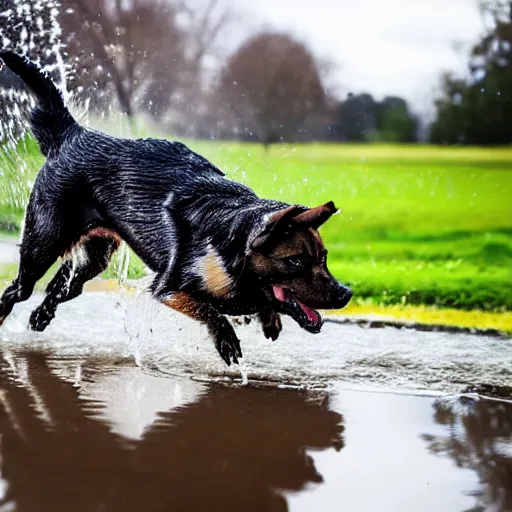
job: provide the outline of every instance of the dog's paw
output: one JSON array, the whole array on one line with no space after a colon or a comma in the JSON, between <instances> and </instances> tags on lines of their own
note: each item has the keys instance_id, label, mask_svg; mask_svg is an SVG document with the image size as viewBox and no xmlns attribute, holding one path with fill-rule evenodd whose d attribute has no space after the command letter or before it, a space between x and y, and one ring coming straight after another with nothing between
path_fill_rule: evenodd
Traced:
<instances>
[{"instance_id":1,"label":"dog's paw","mask_svg":"<svg viewBox=\"0 0 512 512\"><path fill-rule=\"evenodd\" d=\"M267 339L271 339L273 341L277 340L282 329L282 324L281 319L279 314L273 311L272 311L263 318L260 317L264 334Z\"/></svg>"},{"instance_id":2,"label":"dog's paw","mask_svg":"<svg viewBox=\"0 0 512 512\"><path fill-rule=\"evenodd\" d=\"M230 366L232 361L233 362L238 365L239 360L242 356L240 342L231 326L221 330L216 337L216 347L220 355L227 365Z\"/></svg>"},{"instance_id":3,"label":"dog's paw","mask_svg":"<svg viewBox=\"0 0 512 512\"><path fill-rule=\"evenodd\" d=\"M29 329L33 331L40 332L44 331L51 321L53 317L43 310L37 308L31 313L29 321Z\"/></svg>"}]
</instances>

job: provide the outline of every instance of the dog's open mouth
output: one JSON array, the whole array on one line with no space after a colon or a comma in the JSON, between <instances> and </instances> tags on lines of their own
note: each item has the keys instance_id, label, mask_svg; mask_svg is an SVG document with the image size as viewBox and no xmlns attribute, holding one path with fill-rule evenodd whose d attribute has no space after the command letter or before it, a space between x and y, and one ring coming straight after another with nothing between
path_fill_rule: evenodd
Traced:
<instances>
[{"instance_id":1,"label":"dog's open mouth","mask_svg":"<svg viewBox=\"0 0 512 512\"><path fill-rule=\"evenodd\" d=\"M323 319L319 312L307 306L296 298L291 291L286 288L276 286L272 286L273 293L276 299L281 303L281 307L284 312L289 315L303 328L312 333L318 333L322 327Z\"/></svg>"}]
</instances>

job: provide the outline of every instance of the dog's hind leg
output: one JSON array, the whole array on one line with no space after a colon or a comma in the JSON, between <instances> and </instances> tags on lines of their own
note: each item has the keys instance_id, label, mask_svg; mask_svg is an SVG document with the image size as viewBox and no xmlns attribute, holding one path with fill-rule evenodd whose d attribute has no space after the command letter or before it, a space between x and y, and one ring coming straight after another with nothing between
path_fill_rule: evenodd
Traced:
<instances>
[{"instance_id":1,"label":"dog's hind leg","mask_svg":"<svg viewBox=\"0 0 512 512\"><path fill-rule=\"evenodd\" d=\"M24 233L20 249L20 262L18 275L15 279L5 290L0 300L0 326L12 310L15 304L27 300L31 295L36 283L47 271L71 242L65 235L65 231L59 221L59 217L50 205L42 205L38 208L32 201L28 208Z\"/></svg>"},{"instance_id":2,"label":"dog's hind leg","mask_svg":"<svg viewBox=\"0 0 512 512\"><path fill-rule=\"evenodd\" d=\"M31 329L37 331L43 331L55 316L58 305L76 298L82 293L84 284L98 275L106 269L113 254L122 241L115 233L99 228L86 235L75 247L71 257L65 260L47 287L45 297L41 305L32 312L29 323Z\"/></svg>"},{"instance_id":3,"label":"dog's hind leg","mask_svg":"<svg viewBox=\"0 0 512 512\"><path fill-rule=\"evenodd\" d=\"M187 293L183 292L176 292L169 297L160 300L162 303L181 313L201 322L206 325L210 334L213 338L216 348L223 360L230 366L232 361L238 364L238 358L242 357L240 343L232 326L227 319L218 312L214 307L207 303L197 300Z\"/></svg>"}]
</instances>

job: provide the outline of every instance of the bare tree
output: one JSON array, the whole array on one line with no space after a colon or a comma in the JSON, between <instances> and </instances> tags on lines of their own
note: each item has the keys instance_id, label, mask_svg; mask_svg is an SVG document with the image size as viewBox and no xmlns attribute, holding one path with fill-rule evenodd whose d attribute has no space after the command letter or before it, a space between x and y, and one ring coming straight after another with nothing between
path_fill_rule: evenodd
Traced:
<instances>
[{"instance_id":1,"label":"bare tree","mask_svg":"<svg viewBox=\"0 0 512 512\"><path fill-rule=\"evenodd\" d=\"M166 111L173 97L181 98L200 84L203 61L212 49L216 40L229 19L229 10L221 8L220 0L209 0L204 11L198 12L182 0L133 0L129 2L121 0L62 0L62 24L69 55L76 70L74 84L85 89L88 97L95 91L106 93L102 108L116 95L121 111L132 117L136 108L141 106L159 120Z\"/></svg>"},{"instance_id":2,"label":"bare tree","mask_svg":"<svg viewBox=\"0 0 512 512\"><path fill-rule=\"evenodd\" d=\"M183 25L187 27L189 35L188 42L188 49L189 59L197 65L201 64L208 57L218 60L224 57L224 52L221 41L228 27L235 21L236 17L231 4L221 0L205 0L199 1L183 0L180 7L180 11L182 14Z\"/></svg>"},{"instance_id":3,"label":"bare tree","mask_svg":"<svg viewBox=\"0 0 512 512\"><path fill-rule=\"evenodd\" d=\"M184 48L185 44L185 35L176 22L177 13L176 6L167 0L134 0L128 3L121 0L62 0L62 24L69 55L73 61L75 85L86 87L89 95L92 88L105 91L110 83L112 84L122 112L131 117L134 113L136 100L143 102L149 98L160 107L166 107L172 91L177 85L181 71L185 64ZM165 89L161 86L165 81Z\"/></svg>"},{"instance_id":4,"label":"bare tree","mask_svg":"<svg viewBox=\"0 0 512 512\"><path fill-rule=\"evenodd\" d=\"M256 135L259 140L268 145L279 140L295 140L301 138L301 129L309 117L322 111L326 102L326 96L321 80L319 63L305 45L286 34L267 32L249 38L229 59L220 79L221 93L229 107L238 117L242 130Z\"/></svg>"},{"instance_id":5,"label":"bare tree","mask_svg":"<svg viewBox=\"0 0 512 512\"><path fill-rule=\"evenodd\" d=\"M186 72L182 74L182 85L173 97L172 106L168 114L165 124L166 128L174 132L189 136L209 136L216 109L212 109L212 86L218 75L218 69L224 65L229 51L231 30L241 18L230 0L171 0L175 2L182 2L176 4L179 11L179 22L187 37L185 51L187 62Z\"/></svg>"}]
</instances>

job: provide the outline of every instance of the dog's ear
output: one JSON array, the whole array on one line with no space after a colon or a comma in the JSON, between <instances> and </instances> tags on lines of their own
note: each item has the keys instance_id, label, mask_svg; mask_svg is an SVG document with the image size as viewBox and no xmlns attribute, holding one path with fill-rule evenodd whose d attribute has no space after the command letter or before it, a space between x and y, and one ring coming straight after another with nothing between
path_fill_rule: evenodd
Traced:
<instances>
[{"instance_id":1,"label":"dog's ear","mask_svg":"<svg viewBox=\"0 0 512 512\"><path fill-rule=\"evenodd\" d=\"M329 219L332 215L338 211L333 202L329 201L323 205L310 209L293 217L293 223L296 224L317 229Z\"/></svg>"},{"instance_id":2,"label":"dog's ear","mask_svg":"<svg viewBox=\"0 0 512 512\"><path fill-rule=\"evenodd\" d=\"M251 243L251 249L258 250L260 251L271 242L273 237L278 233L280 228L284 228L290 221L302 212L304 212L304 208L297 205L293 205L289 207L279 211L271 216L266 222L265 226L262 230Z\"/></svg>"}]
</instances>

